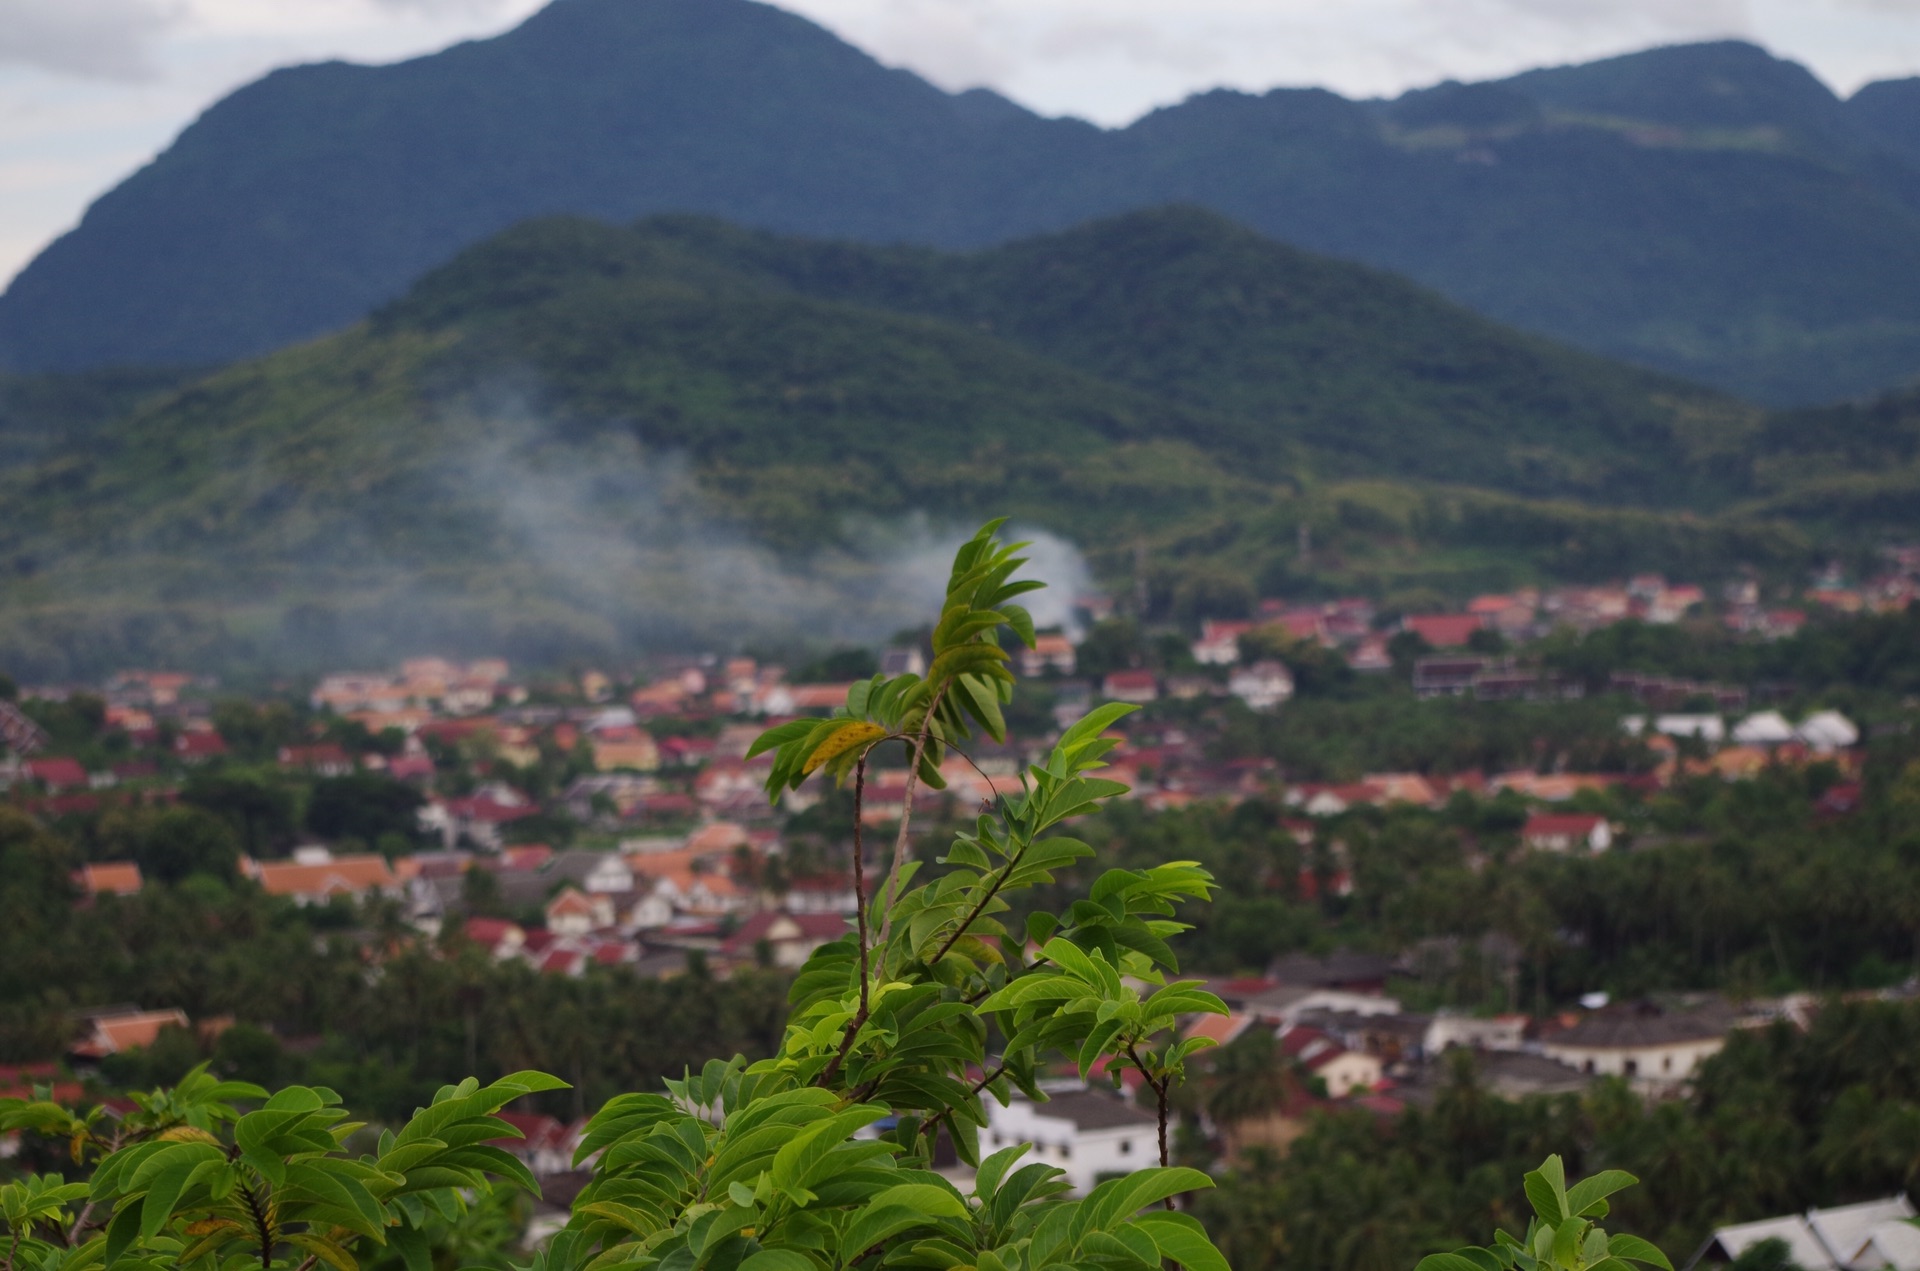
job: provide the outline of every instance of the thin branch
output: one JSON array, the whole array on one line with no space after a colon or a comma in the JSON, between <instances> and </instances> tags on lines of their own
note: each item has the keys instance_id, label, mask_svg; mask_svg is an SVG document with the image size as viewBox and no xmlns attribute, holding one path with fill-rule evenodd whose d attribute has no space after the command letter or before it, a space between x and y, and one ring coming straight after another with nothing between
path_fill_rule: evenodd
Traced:
<instances>
[{"instance_id":1,"label":"thin branch","mask_svg":"<svg viewBox=\"0 0 1920 1271\"><path fill-rule=\"evenodd\" d=\"M965 935L1002 888L1013 871L1017 868L1032 845L1030 840L1020 850L994 877L991 884L971 910L928 961L929 967L939 962L960 938Z\"/></svg>"},{"instance_id":2,"label":"thin branch","mask_svg":"<svg viewBox=\"0 0 1920 1271\"><path fill-rule=\"evenodd\" d=\"M867 903L864 879L863 803L867 756L864 752L856 764L854 796L854 830L853 869L857 904L856 908L859 956L860 986L860 1013L863 1018L867 1014L870 976Z\"/></svg>"},{"instance_id":3,"label":"thin branch","mask_svg":"<svg viewBox=\"0 0 1920 1271\"><path fill-rule=\"evenodd\" d=\"M930 697L922 724L915 737L911 750L900 825L897 832L892 863L887 886L881 928L876 946L884 959L890 943L893 909L906 858L915 796L920 770L938 711L946 692L944 685Z\"/></svg>"},{"instance_id":4,"label":"thin branch","mask_svg":"<svg viewBox=\"0 0 1920 1271\"><path fill-rule=\"evenodd\" d=\"M1163 1168L1170 1165L1168 1134L1168 1088L1171 1080L1164 1076L1156 1082L1151 1070L1140 1058L1137 1042L1129 1041L1125 1052L1156 1095L1159 1160ZM1170 1210L1176 1208L1170 1195L1166 1200L1165 1207Z\"/></svg>"},{"instance_id":5,"label":"thin branch","mask_svg":"<svg viewBox=\"0 0 1920 1271\"><path fill-rule=\"evenodd\" d=\"M863 855L864 851L862 820L866 758L864 752L856 765L854 804L854 846L853 865L856 891L860 981L858 1008L848 1024L841 1043L834 1057L815 1079L815 1085L828 1087L841 1070L858 1034L870 1016L870 982L871 978ZM853 1102L862 1102L865 1096L856 1093Z\"/></svg>"}]
</instances>

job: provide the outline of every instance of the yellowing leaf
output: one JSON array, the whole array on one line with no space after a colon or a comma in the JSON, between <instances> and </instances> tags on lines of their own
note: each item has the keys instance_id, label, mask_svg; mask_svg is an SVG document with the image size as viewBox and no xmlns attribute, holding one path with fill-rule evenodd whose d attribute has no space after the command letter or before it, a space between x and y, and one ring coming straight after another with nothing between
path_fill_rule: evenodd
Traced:
<instances>
[{"instance_id":1,"label":"yellowing leaf","mask_svg":"<svg viewBox=\"0 0 1920 1271\"><path fill-rule=\"evenodd\" d=\"M826 763L858 746L886 737L886 730L878 725L866 722L853 721L840 728L826 738L807 760L802 769L803 775L811 774Z\"/></svg>"}]
</instances>

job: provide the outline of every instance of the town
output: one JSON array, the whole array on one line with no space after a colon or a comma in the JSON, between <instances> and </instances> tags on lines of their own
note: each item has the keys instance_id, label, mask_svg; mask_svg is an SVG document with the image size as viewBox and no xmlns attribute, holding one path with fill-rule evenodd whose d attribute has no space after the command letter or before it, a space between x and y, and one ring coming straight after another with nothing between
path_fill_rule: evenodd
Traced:
<instances>
[{"instance_id":1,"label":"town","mask_svg":"<svg viewBox=\"0 0 1920 1271\"><path fill-rule=\"evenodd\" d=\"M1109 774L1127 784L1128 819L1092 837L1118 863L1164 821L1210 837L1208 863L1257 850L1233 869L1256 895L1219 900L1190 937L1195 968L1230 1010L1184 1026L1224 1056L1257 1053L1273 1076L1262 1096L1237 1102L1231 1064L1202 1078L1189 1132L1220 1163L1288 1153L1329 1112L1386 1122L1429 1114L1468 1063L1474 1083L1501 1099L1584 1095L1611 1079L1652 1105L1692 1097L1695 1074L1735 1036L1814 1028L1832 1004L1920 1000L1920 981L1883 958L1877 983L1845 968L1841 1000L1815 960L1787 966L1774 933L1770 972L1721 948L1693 984L1607 966L1601 928L1542 932L1497 919L1419 933L1389 914L1416 877L1386 878L1397 835L1504 900L1532 861L1649 861L1698 851L1716 803L1747 787L1800 802L1795 821L1844 835L1884 788L1868 731L1904 746L1915 698L1884 686L1681 673L1703 648L1772 657L1815 636L1909 621L1920 551L1885 552L1889 572L1855 588L1823 576L1790 603L1764 608L1750 581L1708 589L1657 579L1476 597L1456 610L1383 615L1365 601L1261 602L1249 616L1143 632L1101 597L1082 597L1075 630L1043 632L1014 658L1023 683L1005 744L982 739L941 763L942 788L919 787L911 810L927 844L1010 793L1057 733L1103 700L1143 707L1113 727ZM0 703L8 804L83 846L70 903L106 914L144 894L214 876L358 937L362 962L409 948L571 982L609 976L706 984L790 974L847 931L856 898L846 795L814 784L769 801L770 754L749 753L766 727L835 711L858 676L926 671L925 646L908 637L876 650L840 649L791 666L739 654L654 657L628 668L519 672L502 660L422 657L385 671L334 671L247 697L190 673L125 670L96 685L15 686ZM990 1104L985 1142L1029 1144L1080 1189L1148 1162L1153 1116L1136 1105L1137 1070L1111 1089L1095 1074L1051 1082L1049 1103ZM214 1055L237 1020L153 1001L72 1004L65 1045L6 1071L20 1094L37 1085L71 1101L102 1094L147 1049ZM1388 711L1412 736L1506 719L1513 735L1401 748L1404 765L1370 770L1270 730L1313 712ZM507 1113L524 1138L499 1142L549 1182L550 1204L586 1178L575 1158L586 1119L533 1108ZM1789 1236L1807 1267L1852 1266L1862 1240L1902 1241L1888 1200L1839 1245ZM875 841L906 813L907 769L879 766L867 781L859 819ZM1583 656L1612 639L1668 631L1693 650L1668 667ZM1717 1233L1730 1261L1746 1247L1730 1227ZM1893 783L1920 795L1919 762Z\"/></svg>"}]
</instances>

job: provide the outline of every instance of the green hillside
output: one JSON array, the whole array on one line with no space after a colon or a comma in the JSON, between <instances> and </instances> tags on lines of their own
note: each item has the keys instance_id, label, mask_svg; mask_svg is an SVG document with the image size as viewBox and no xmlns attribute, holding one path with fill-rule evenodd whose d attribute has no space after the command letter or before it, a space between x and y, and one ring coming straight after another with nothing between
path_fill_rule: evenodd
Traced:
<instances>
[{"instance_id":1,"label":"green hillside","mask_svg":"<svg viewBox=\"0 0 1920 1271\"><path fill-rule=\"evenodd\" d=\"M37 370L232 362L336 330L397 299L427 271L527 218L560 212L618 222L662 212L695 212L783 232L868 242L971 248L1065 228L1095 217L1181 202L1207 207L1283 242L1401 273L1502 323L1774 404L1821 402L1910 384L1920 372L1920 171L1912 83L1873 85L1844 102L1802 67L1737 41L1668 47L1481 84L1444 84L1387 101L1351 101L1319 89L1205 92L1115 129L1036 114L982 89L956 95L880 63L804 18L752 0L555 0L511 31L391 65L320 64L278 69L214 104L163 152L101 198L0 293L0 368Z\"/></svg>"},{"instance_id":2,"label":"green hillside","mask_svg":"<svg viewBox=\"0 0 1920 1271\"><path fill-rule=\"evenodd\" d=\"M1634 569L1800 568L1813 550L1789 481L1757 460L1809 431L1687 385L1516 335L1392 276L1279 247L1208 213L1178 209L1132 214L1059 235L965 255L796 241L681 217L624 228L565 218L526 224L473 249L356 328L177 386L122 385L130 410L0 472L0 660L42 674L109 661L331 662L436 645L548 658L663 642L747 643L785 632L883 635L896 616L869 604L890 570L976 517L1003 513L1077 543L1102 577L1123 581L1144 561L1155 607L1191 615L1222 594L1335 588L1411 594ZM1885 470L1883 449L1831 454L1823 480ZM19 400L84 401L79 387L20 381ZM1913 514L1892 503L1847 528L1900 526ZM1295 556L1302 523L1316 547L1307 562Z\"/></svg>"}]
</instances>

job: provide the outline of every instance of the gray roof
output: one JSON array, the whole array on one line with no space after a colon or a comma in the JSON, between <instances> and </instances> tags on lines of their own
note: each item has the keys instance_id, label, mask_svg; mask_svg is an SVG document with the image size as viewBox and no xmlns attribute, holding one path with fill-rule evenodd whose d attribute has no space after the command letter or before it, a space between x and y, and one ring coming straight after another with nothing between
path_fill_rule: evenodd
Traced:
<instances>
[{"instance_id":1,"label":"gray roof","mask_svg":"<svg viewBox=\"0 0 1920 1271\"><path fill-rule=\"evenodd\" d=\"M1838 1262L1849 1263L1867 1241L1872 1230L1882 1223L1903 1221L1915 1217L1915 1212L1905 1195L1901 1195L1847 1206L1809 1210L1807 1216L1809 1225Z\"/></svg>"},{"instance_id":2,"label":"gray roof","mask_svg":"<svg viewBox=\"0 0 1920 1271\"><path fill-rule=\"evenodd\" d=\"M1297 953L1276 959L1269 971L1269 977L1283 984L1326 987L1344 984L1383 981L1395 971L1395 959L1382 955L1342 949L1323 957Z\"/></svg>"},{"instance_id":3,"label":"gray roof","mask_svg":"<svg viewBox=\"0 0 1920 1271\"><path fill-rule=\"evenodd\" d=\"M1545 1038L1544 1043L1548 1048L1567 1047L1610 1049L1633 1049L1723 1038L1733 1024L1724 1012L1710 1011L1667 1014L1635 1010L1593 1012L1567 1030Z\"/></svg>"},{"instance_id":4,"label":"gray roof","mask_svg":"<svg viewBox=\"0 0 1920 1271\"><path fill-rule=\"evenodd\" d=\"M1899 1271L1908 1269L1907 1257L1920 1266L1920 1232L1907 1224L1916 1212L1904 1194L1847 1206L1809 1210L1805 1216L1790 1215L1716 1229L1707 1248L1718 1247L1727 1259L1735 1259L1749 1249L1772 1238L1786 1242L1794 1263L1807 1271L1837 1271L1848 1266L1867 1267L1891 1264ZM1877 1246L1864 1257L1859 1256L1870 1241Z\"/></svg>"},{"instance_id":5,"label":"gray roof","mask_svg":"<svg viewBox=\"0 0 1920 1271\"><path fill-rule=\"evenodd\" d=\"M1135 1107L1116 1095L1090 1090L1054 1092L1047 1103L1034 1105L1036 1114L1071 1121L1080 1131L1157 1125L1155 1116Z\"/></svg>"}]
</instances>

